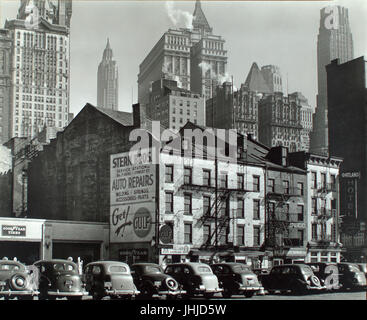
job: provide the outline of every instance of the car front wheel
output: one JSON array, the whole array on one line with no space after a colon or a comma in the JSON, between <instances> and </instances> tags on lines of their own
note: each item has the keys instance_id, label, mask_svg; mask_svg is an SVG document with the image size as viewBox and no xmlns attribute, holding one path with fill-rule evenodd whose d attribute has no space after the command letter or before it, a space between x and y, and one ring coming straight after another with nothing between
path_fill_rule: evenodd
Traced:
<instances>
[{"instance_id":1,"label":"car front wheel","mask_svg":"<svg viewBox=\"0 0 367 320\"><path fill-rule=\"evenodd\" d=\"M245 292L245 297L248 298L249 298L253 297L254 293L254 291L249 291Z\"/></svg>"},{"instance_id":2,"label":"car front wheel","mask_svg":"<svg viewBox=\"0 0 367 320\"><path fill-rule=\"evenodd\" d=\"M224 288L222 294L223 297L226 298L231 298L231 297L233 294L232 290L231 290L228 288Z\"/></svg>"}]
</instances>

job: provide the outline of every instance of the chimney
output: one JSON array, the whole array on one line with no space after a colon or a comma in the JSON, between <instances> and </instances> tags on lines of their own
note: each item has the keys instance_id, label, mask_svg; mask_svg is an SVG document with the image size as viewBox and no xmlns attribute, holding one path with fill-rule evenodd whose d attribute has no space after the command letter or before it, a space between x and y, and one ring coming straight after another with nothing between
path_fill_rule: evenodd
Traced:
<instances>
[{"instance_id":1,"label":"chimney","mask_svg":"<svg viewBox=\"0 0 367 320\"><path fill-rule=\"evenodd\" d=\"M140 127L141 123L140 108L140 104L138 103L133 105L133 126L136 127Z\"/></svg>"}]
</instances>

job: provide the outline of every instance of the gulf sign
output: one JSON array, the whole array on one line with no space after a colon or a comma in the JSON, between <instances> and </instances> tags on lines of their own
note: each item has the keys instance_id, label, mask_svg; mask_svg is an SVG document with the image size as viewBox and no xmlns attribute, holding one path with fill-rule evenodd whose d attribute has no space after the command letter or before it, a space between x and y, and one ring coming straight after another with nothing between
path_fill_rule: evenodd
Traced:
<instances>
[{"instance_id":1,"label":"gulf sign","mask_svg":"<svg viewBox=\"0 0 367 320\"><path fill-rule=\"evenodd\" d=\"M156 206L156 165L152 164L151 154L149 150L141 150L139 154L127 152L113 155L111 155L110 170L110 243L150 242L154 234L154 229Z\"/></svg>"}]
</instances>

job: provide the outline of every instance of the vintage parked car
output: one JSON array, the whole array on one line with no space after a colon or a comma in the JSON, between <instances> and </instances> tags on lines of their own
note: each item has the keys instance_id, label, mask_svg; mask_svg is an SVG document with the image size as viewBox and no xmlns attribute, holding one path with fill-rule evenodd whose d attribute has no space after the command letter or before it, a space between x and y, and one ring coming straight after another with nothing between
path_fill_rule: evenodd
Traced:
<instances>
[{"instance_id":1,"label":"vintage parked car","mask_svg":"<svg viewBox=\"0 0 367 320\"><path fill-rule=\"evenodd\" d=\"M197 294L203 294L205 298L209 298L213 297L215 293L221 292L224 290L219 286L219 282L217 276L213 274L212 270L209 265L203 263L193 262L187 262L185 263L177 263L166 265L165 273L171 276L181 284L183 288L187 292L185 296L187 298L192 297Z\"/></svg>"},{"instance_id":2,"label":"vintage parked car","mask_svg":"<svg viewBox=\"0 0 367 320\"><path fill-rule=\"evenodd\" d=\"M132 275L136 286L141 293L140 297L147 298L151 298L155 295L159 296L164 295L169 299L186 293L186 291L182 290L182 286L176 280L170 276L164 273L163 269L157 264L151 263L137 263L132 265L131 270Z\"/></svg>"},{"instance_id":3,"label":"vintage parked car","mask_svg":"<svg viewBox=\"0 0 367 320\"><path fill-rule=\"evenodd\" d=\"M0 262L0 297L4 297L6 299L13 298L17 297L18 299L27 300L33 299L34 296L38 295L38 281L37 270L28 269L26 266L19 262L5 259L1 259Z\"/></svg>"},{"instance_id":4,"label":"vintage parked car","mask_svg":"<svg viewBox=\"0 0 367 320\"><path fill-rule=\"evenodd\" d=\"M367 264L365 263L357 263L358 266L361 271L365 274L365 275L367 279Z\"/></svg>"},{"instance_id":5,"label":"vintage parked car","mask_svg":"<svg viewBox=\"0 0 367 320\"><path fill-rule=\"evenodd\" d=\"M220 263L211 265L213 272L218 278L220 285L223 289L222 296L228 298L235 294L244 294L248 298L252 297L255 293L263 289L257 278L256 274L247 266L241 263Z\"/></svg>"},{"instance_id":6,"label":"vintage parked car","mask_svg":"<svg viewBox=\"0 0 367 320\"><path fill-rule=\"evenodd\" d=\"M285 292L290 291L296 294L303 294L308 291L319 290L323 290L326 288L321 283L319 279L314 274L310 266L303 264L285 264L273 267L268 275L263 275L262 280L262 284L267 291L271 294L276 291Z\"/></svg>"},{"instance_id":7,"label":"vintage parked car","mask_svg":"<svg viewBox=\"0 0 367 320\"><path fill-rule=\"evenodd\" d=\"M40 290L39 298L40 300L47 299L53 300L57 298L63 298L65 297L69 300L81 300L83 296L87 296L88 292L85 290L84 285L78 271L78 266L73 262L69 260L57 259L50 260L41 260L34 263L34 265L38 268L40 273L39 284L39 292Z\"/></svg>"},{"instance_id":8,"label":"vintage parked car","mask_svg":"<svg viewBox=\"0 0 367 320\"><path fill-rule=\"evenodd\" d=\"M339 273L339 277L342 287L343 290L352 289L352 290L356 289L358 290L362 289L362 290L366 289L366 278L364 273L359 269L358 265L354 263L343 262L337 264Z\"/></svg>"},{"instance_id":9,"label":"vintage parked car","mask_svg":"<svg viewBox=\"0 0 367 320\"><path fill-rule=\"evenodd\" d=\"M130 267L125 263L117 261L98 261L87 264L84 271L85 275L84 276L86 284L86 288L93 297L93 299L99 300L107 296L114 298L124 298L128 299L140 293L137 289L133 281L133 278L131 274Z\"/></svg>"},{"instance_id":10,"label":"vintage parked car","mask_svg":"<svg viewBox=\"0 0 367 320\"><path fill-rule=\"evenodd\" d=\"M321 284L326 286L326 289L337 290L341 288L342 284L341 280L339 276L339 272L338 271L336 275L337 279L336 283L333 282L331 277L329 284L326 281L327 277L332 275L334 277L334 271L330 270L330 266L335 266L333 267L337 268L337 264L336 263L328 262L312 262L306 265L310 266L314 274L318 277L321 282ZM330 285L330 289L328 286L326 285Z\"/></svg>"}]
</instances>

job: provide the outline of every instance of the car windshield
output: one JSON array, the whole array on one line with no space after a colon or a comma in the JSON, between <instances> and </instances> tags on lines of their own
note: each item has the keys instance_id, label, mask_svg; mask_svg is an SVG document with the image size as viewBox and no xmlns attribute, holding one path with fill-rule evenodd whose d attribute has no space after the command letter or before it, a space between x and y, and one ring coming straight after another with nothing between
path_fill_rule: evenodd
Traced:
<instances>
[{"instance_id":1,"label":"car windshield","mask_svg":"<svg viewBox=\"0 0 367 320\"><path fill-rule=\"evenodd\" d=\"M162 273L161 269L157 266L145 266L145 273Z\"/></svg>"},{"instance_id":2,"label":"car windshield","mask_svg":"<svg viewBox=\"0 0 367 320\"><path fill-rule=\"evenodd\" d=\"M0 264L0 271L16 271L20 270L20 267L18 265L14 264Z\"/></svg>"},{"instance_id":3,"label":"car windshield","mask_svg":"<svg viewBox=\"0 0 367 320\"><path fill-rule=\"evenodd\" d=\"M73 265L68 263L54 263L53 268L55 269L53 270L60 271L74 271L75 269Z\"/></svg>"},{"instance_id":4,"label":"car windshield","mask_svg":"<svg viewBox=\"0 0 367 320\"><path fill-rule=\"evenodd\" d=\"M127 268L125 266L119 265L113 265L109 267L109 271L112 273L125 273L127 272Z\"/></svg>"},{"instance_id":5,"label":"car windshield","mask_svg":"<svg viewBox=\"0 0 367 320\"><path fill-rule=\"evenodd\" d=\"M208 273L212 273L211 269L209 267L205 266L199 266L197 267L197 271L199 274Z\"/></svg>"},{"instance_id":6,"label":"car windshield","mask_svg":"<svg viewBox=\"0 0 367 320\"><path fill-rule=\"evenodd\" d=\"M234 265L232 269L234 270L232 271L236 273L251 272L251 270L249 269L250 268L244 265L238 264L239 265Z\"/></svg>"}]
</instances>

